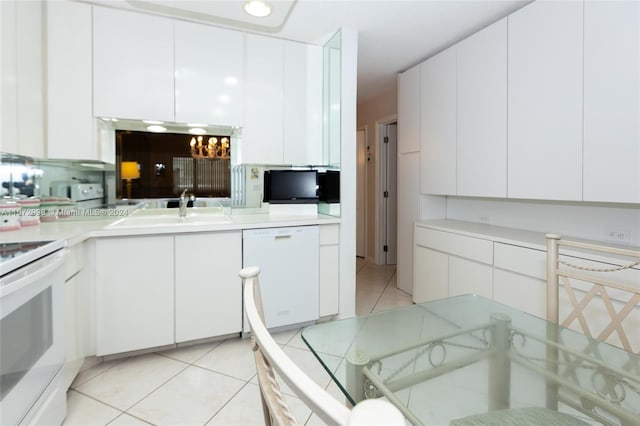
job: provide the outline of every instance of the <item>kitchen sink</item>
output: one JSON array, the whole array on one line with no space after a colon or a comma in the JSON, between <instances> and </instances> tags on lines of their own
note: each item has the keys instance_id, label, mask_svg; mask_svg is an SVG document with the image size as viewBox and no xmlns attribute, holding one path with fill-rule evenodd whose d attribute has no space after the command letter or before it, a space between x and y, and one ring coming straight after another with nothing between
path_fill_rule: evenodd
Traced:
<instances>
[{"instance_id":1,"label":"kitchen sink","mask_svg":"<svg viewBox=\"0 0 640 426\"><path fill-rule=\"evenodd\" d=\"M168 214L166 209L148 209L137 211L130 216L121 219L109 225L110 228L143 228L168 226L197 225L226 224L233 222L228 216L221 213L215 208L216 212L212 212L211 209L204 208L200 209L189 209L185 217L179 217L177 209L171 210L171 214ZM158 214L158 210L162 212Z\"/></svg>"}]
</instances>

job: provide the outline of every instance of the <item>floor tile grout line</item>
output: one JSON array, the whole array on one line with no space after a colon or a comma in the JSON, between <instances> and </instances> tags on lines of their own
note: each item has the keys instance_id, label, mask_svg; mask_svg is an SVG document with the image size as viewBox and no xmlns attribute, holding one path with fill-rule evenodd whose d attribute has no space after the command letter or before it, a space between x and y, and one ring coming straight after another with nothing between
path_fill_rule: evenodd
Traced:
<instances>
[{"instance_id":1,"label":"floor tile grout line","mask_svg":"<svg viewBox=\"0 0 640 426\"><path fill-rule=\"evenodd\" d=\"M238 396L241 391L247 387L247 385L253 385L250 381L246 381L243 386L242 386L217 410L216 411L204 424L203 422L203 426L205 426L211 422L236 396ZM254 375L250 380L253 379Z\"/></svg>"}]
</instances>

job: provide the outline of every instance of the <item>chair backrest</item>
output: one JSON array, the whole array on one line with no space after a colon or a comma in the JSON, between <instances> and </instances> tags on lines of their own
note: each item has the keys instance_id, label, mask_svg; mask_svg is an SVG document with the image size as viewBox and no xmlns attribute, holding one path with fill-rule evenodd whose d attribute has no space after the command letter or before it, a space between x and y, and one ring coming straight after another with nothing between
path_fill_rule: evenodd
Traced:
<instances>
[{"instance_id":1,"label":"chair backrest","mask_svg":"<svg viewBox=\"0 0 640 426\"><path fill-rule=\"evenodd\" d=\"M257 267L248 267L240 270L240 276L243 280L243 292L246 315L251 327L253 347L259 384L266 424L287 425L297 424L278 385L275 372L317 416L329 425L361 425L370 424L371 414L374 413L375 424L398 425L405 425L404 418L398 409L389 403L381 400L370 400L357 404L352 411L341 403L304 373L284 352L271 336L265 326L258 277L261 270Z\"/></svg>"},{"instance_id":2,"label":"chair backrest","mask_svg":"<svg viewBox=\"0 0 640 426\"><path fill-rule=\"evenodd\" d=\"M640 251L562 239L559 235L547 234L547 320L568 327L574 328L588 336L622 347L627 351L640 353L640 337L637 320L640 316ZM589 259L599 259L598 263L590 262L580 258L580 252L587 252ZM564 287L564 295L560 296L560 287ZM597 320L600 324L593 324L593 320ZM563 298L569 301L561 304ZM567 249L572 252L567 255ZM564 314L565 309L570 311Z\"/></svg>"}]
</instances>

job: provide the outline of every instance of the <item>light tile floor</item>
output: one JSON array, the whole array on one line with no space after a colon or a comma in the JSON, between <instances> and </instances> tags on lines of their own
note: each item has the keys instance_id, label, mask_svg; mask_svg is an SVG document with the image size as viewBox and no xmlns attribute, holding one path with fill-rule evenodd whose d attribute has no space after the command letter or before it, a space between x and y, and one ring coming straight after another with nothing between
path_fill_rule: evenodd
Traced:
<instances>
[{"instance_id":1,"label":"light tile floor","mask_svg":"<svg viewBox=\"0 0 640 426\"><path fill-rule=\"evenodd\" d=\"M224 341L204 344L110 361L87 367L77 377L67 395L68 403L67 416L63 424L88 426L97 425L264 425L254 362L249 339L232 338ZM411 297L396 288L395 265L375 265L358 258L356 266L356 311L359 315L411 304ZM276 334L274 338L301 369L337 398L344 400L343 395L301 339L299 329ZM283 385L288 401L300 424L319 425L323 423ZM340 360L336 357L334 371L340 367Z\"/></svg>"}]
</instances>

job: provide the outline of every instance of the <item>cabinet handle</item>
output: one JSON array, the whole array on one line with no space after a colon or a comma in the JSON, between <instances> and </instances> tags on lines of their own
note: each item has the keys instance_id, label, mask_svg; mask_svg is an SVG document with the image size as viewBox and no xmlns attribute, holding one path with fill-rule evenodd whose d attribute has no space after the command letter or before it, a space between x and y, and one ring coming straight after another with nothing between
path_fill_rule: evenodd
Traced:
<instances>
[{"instance_id":1,"label":"cabinet handle","mask_svg":"<svg viewBox=\"0 0 640 426\"><path fill-rule=\"evenodd\" d=\"M292 237L291 235L279 235L274 237L276 238L274 239L288 239Z\"/></svg>"}]
</instances>

